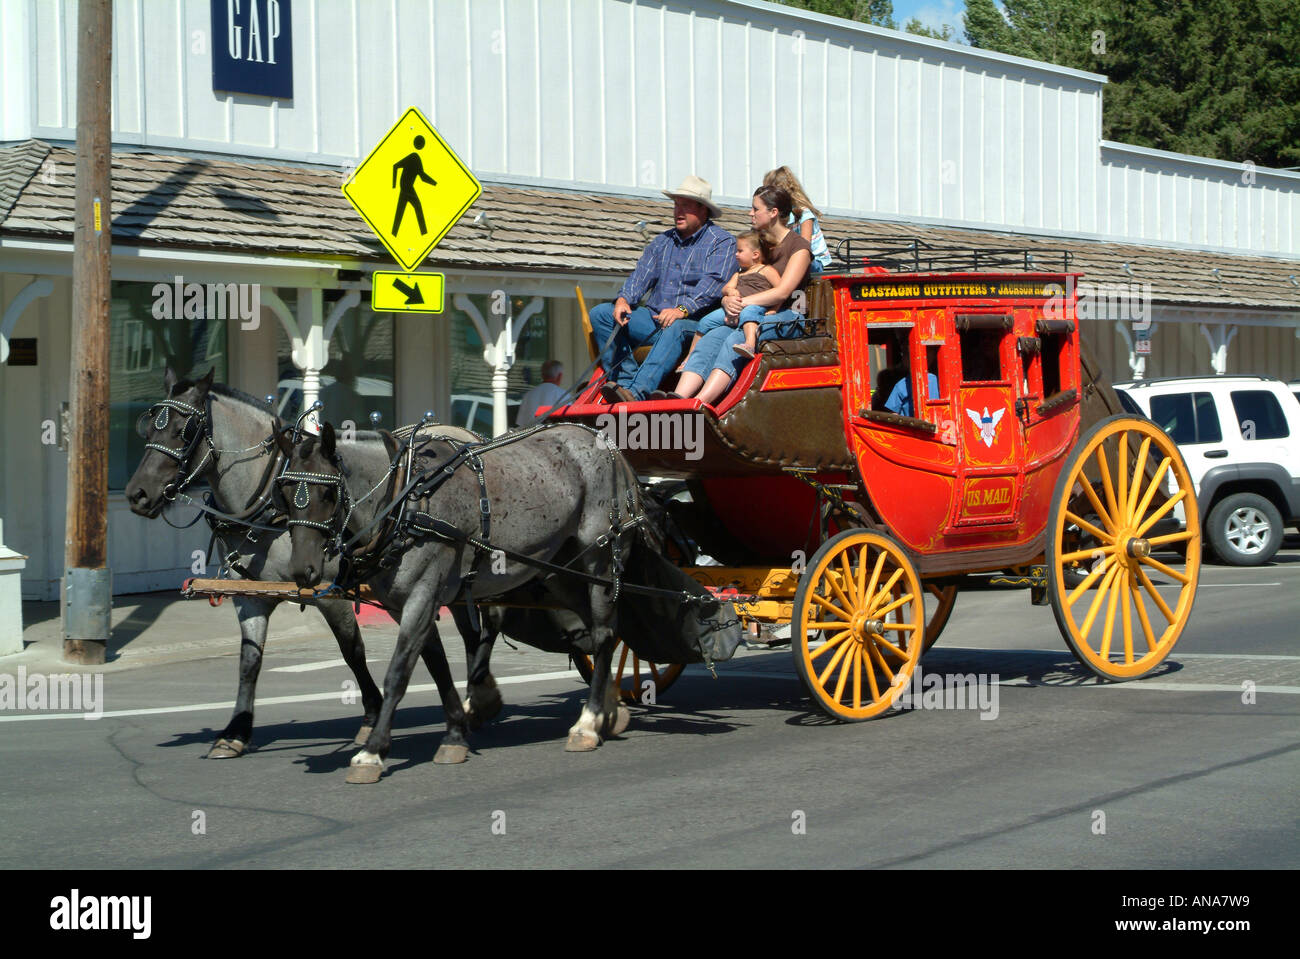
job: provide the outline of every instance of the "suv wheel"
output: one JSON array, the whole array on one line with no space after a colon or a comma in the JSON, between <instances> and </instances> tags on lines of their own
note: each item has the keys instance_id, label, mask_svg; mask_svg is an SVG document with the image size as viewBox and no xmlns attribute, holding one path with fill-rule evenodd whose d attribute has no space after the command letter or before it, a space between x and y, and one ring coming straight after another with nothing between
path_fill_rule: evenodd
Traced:
<instances>
[{"instance_id":1,"label":"suv wheel","mask_svg":"<svg viewBox=\"0 0 1300 959\"><path fill-rule=\"evenodd\" d=\"M1206 533L1215 552L1223 562L1238 566L1257 566L1269 561L1279 549L1284 531L1282 518L1276 507L1266 498L1253 493L1237 493L1226 497L1214 506L1210 513Z\"/></svg>"}]
</instances>

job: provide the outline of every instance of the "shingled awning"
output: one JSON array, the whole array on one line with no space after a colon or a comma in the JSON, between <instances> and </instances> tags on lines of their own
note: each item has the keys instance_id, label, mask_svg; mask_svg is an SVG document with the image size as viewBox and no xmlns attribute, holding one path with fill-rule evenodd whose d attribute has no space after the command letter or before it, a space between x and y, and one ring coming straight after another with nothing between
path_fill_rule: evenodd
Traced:
<instances>
[{"instance_id":1,"label":"shingled awning","mask_svg":"<svg viewBox=\"0 0 1300 959\"><path fill-rule=\"evenodd\" d=\"M302 255L388 263L388 256L341 193L344 171L255 162L119 151L112 156L114 243L148 245L183 250ZM434 268L623 276L631 270L647 240L635 225L644 220L649 234L671 227L669 203L635 196L487 184L471 210L451 230L425 263ZM992 249L1068 250L1073 256L1071 267L1093 282L1109 284L1151 283L1153 300L1162 304L1300 310L1300 261L1103 241L942 227L829 216L821 224L830 243L848 236L888 246L915 238L937 246ZM34 140L0 149L0 237L73 238L75 151ZM719 224L735 233L749 228L747 210L726 207ZM491 229L472 222L483 212Z\"/></svg>"}]
</instances>

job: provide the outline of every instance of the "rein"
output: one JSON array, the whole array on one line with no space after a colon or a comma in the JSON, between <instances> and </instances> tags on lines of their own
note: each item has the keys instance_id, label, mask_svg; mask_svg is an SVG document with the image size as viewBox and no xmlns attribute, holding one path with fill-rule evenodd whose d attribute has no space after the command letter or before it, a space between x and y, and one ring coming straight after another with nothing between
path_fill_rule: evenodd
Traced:
<instances>
[{"instance_id":1,"label":"rein","mask_svg":"<svg viewBox=\"0 0 1300 959\"><path fill-rule=\"evenodd\" d=\"M621 557L617 545L621 535L644 524L645 514L619 524L616 506L611 507L611 528L572 561L592 548L611 547L614 551L613 577L605 578L516 552L493 544L489 537L490 504L483 485L481 456L558 425L544 422L481 444L463 444L443 438L457 452L411 479L393 495L366 527L348 536L346 522L356 504L367 498L394 474L404 454L412 467L414 432L375 487L360 500L352 501L342 474L284 471L278 482L298 482L293 506L304 510L310 500L299 496L311 485L335 485L341 496L328 522L290 519L289 524L319 529L327 534L327 553L338 552L344 560L337 581L314 594L318 598L340 593L349 597L358 583L389 562L394 546L404 551L403 536L432 536L449 543L463 543L473 548L478 556L493 552L551 575L558 575L613 589L615 602L621 589L643 596L671 599L686 605L717 601L713 596L623 582ZM408 519L406 505L430 498L460 467L468 464L478 474L480 485L480 512L483 534L477 537L423 510L413 508ZM391 521L384 535L373 536L363 552L353 547L384 522ZM472 583L478 562L465 579ZM601 432L582 425L591 433Z\"/></svg>"}]
</instances>

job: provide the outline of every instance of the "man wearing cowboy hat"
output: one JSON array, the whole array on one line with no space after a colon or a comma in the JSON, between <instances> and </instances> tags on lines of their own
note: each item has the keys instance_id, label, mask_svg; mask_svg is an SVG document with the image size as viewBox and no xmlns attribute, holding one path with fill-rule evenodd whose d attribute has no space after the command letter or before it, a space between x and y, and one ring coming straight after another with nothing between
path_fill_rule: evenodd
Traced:
<instances>
[{"instance_id":1,"label":"man wearing cowboy hat","mask_svg":"<svg viewBox=\"0 0 1300 959\"><path fill-rule=\"evenodd\" d=\"M677 189L662 192L674 200L675 227L654 237L644 250L635 269L623 285L615 302L603 304L591 309L590 318L598 344L603 346L617 328L611 347L602 356L602 364L610 376L601 393L611 402L638 401L659 387L661 379L680 358L684 342L695 332L698 319L719 307L723 287L737 269L735 238L711 221L721 213L711 201L711 184L697 176L687 176ZM633 347L654 344L649 355L639 366L632 353Z\"/></svg>"}]
</instances>

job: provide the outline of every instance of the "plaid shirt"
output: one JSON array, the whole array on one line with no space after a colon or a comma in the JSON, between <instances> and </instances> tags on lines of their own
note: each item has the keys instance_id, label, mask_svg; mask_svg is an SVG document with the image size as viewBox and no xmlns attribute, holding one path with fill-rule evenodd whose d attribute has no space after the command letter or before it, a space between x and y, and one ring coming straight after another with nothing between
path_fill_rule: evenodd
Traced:
<instances>
[{"instance_id":1,"label":"plaid shirt","mask_svg":"<svg viewBox=\"0 0 1300 959\"><path fill-rule=\"evenodd\" d=\"M737 269L735 238L710 220L687 239L682 239L675 228L658 235L645 248L634 271L618 293L633 309L648 294L646 305L653 313L683 305L692 316L712 310L719 305L723 288Z\"/></svg>"}]
</instances>

